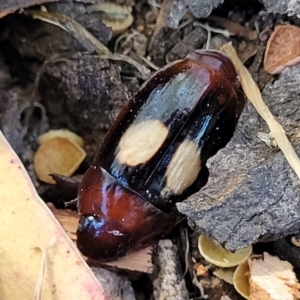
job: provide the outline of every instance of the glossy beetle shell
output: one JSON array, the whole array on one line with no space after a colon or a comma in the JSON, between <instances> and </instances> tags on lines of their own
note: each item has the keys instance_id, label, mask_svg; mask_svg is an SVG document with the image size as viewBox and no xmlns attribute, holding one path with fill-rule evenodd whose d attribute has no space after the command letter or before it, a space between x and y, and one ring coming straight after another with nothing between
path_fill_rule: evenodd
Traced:
<instances>
[{"instance_id":1,"label":"glossy beetle shell","mask_svg":"<svg viewBox=\"0 0 300 300\"><path fill-rule=\"evenodd\" d=\"M80 187L78 197L78 206L81 217L77 233L77 244L82 253L92 258L107 260L125 255L129 250L142 248L154 242L169 232L174 221L168 212L175 202L183 200L203 187L208 180L207 159L212 156L230 140L245 102L235 70L230 60L222 53L215 51L195 51L182 60L171 63L154 74L152 78L143 85L139 91L125 106L107 135L95 159L94 163L86 173Z\"/></svg>"},{"instance_id":2,"label":"glossy beetle shell","mask_svg":"<svg viewBox=\"0 0 300 300\"><path fill-rule=\"evenodd\" d=\"M125 255L129 248L133 248L137 249L148 246L151 243L155 242L157 234L162 235L164 228L168 228L171 216L157 209L150 203L146 201L132 191L120 184L103 169L97 165L88 170L83 179L81 186L88 186L87 190L84 188L80 190L79 197L84 196L84 203L80 207L80 211L82 216L79 222L78 235L79 240L78 247L85 254L92 258L114 259L113 258ZM157 219L160 223L159 229L157 225ZM98 202L101 198L101 203ZM101 245L99 250L99 244Z\"/></svg>"}]
</instances>

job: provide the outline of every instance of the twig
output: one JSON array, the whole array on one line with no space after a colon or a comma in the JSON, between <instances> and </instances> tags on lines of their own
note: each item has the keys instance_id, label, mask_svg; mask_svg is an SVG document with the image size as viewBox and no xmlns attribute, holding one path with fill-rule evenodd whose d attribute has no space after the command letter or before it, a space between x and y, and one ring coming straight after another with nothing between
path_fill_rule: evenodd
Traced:
<instances>
[{"instance_id":1,"label":"twig","mask_svg":"<svg viewBox=\"0 0 300 300\"><path fill-rule=\"evenodd\" d=\"M188 236L188 232L186 228L184 232L185 234L186 243L185 258L185 270L183 274L183 277L185 277L187 273L189 268L188 269L189 265L188 258L190 247Z\"/></svg>"},{"instance_id":2,"label":"twig","mask_svg":"<svg viewBox=\"0 0 300 300\"><path fill-rule=\"evenodd\" d=\"M80 24L71 18L67 16L62 14L50 13L44 11L34 10L26 10L24 13L31 16L35 19L39 19L45 22L55 25L68 32L77 39L86 50L90 52L96 51L100 55L104 54L105 55L111 55L111 53L107 47L105 46L96 38L89 32Z\"/></svg>"},{"instance_id":3,"label":"twig","mask_svg":"<svg viewBox=\"0 0 300 300\"><path fill-rule=\"evenodd\" d=\"M206 19L215 23L215 25L219 26L225 29L235 36L238 36L250 41L255 40L258 38L258 33L255 31L240 25L229 20L228 19L216 16L210 16Z\"/></svg>"}]
</instances>

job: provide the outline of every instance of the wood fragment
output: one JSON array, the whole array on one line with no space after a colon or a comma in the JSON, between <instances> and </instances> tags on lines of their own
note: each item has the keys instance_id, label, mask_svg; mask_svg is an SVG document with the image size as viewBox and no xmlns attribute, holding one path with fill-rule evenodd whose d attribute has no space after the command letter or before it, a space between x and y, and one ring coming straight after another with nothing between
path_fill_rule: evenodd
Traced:
<instances>
[{"instance_id":1,"label":"wood fragment","mask_svg":"<svg viewBox=\"0 0 300 300\"><path fill-rule=\"evenodd\" d=\"M287 137L284 130L272 114L267 106L264 102L258 87L248 71L241 62L236 53L231 43L226 43L228 44L223 45L220 50L226 53L232 61L234 65L238 75L239 75L242 87L246 95L262 118L263 118L269 127L272 135L275 139L288 162L300 180L300 161L293 147Z\"/></svg>"},{"instance_id":2,"label":"wood fragment","mask_svg":"<svg viewBox=\"0 0 300 300\"><path fill-rule=\"evenodd\" d=\"M152 273L153 269L152 257L152 253L153 247L149 245L149 247L136 251L130 253L123 257L111 262L102 262L84 257L87 261L89 265L94 266L101 266L105 265L119 268L124 269L146 273ZM79 216L77 212L71 210L65 209L57 209L50 203L47 204L55 216L61 224L70 238L76 243L76 233L78 224Z\"/></svg>"},{"instance_id":3,"label":"wood fragment","mask_svg":"<svg viewBox=\"0 0 300 300\"><path fill-rule=\"evenodd\" d=\"M249 278L250 285L250 300L290 300L299 299L300 295L300 285L297 280L294 272L293 267L289 262L285 261L281 261L278 257L269 255L268 253L264 252L263 257L257 259L249 258L250 280Z\"/></svg>"},{"instance_id":4,"label":"wood fragment","mask_svg":"<svg viewBox=\"0 0 300 300\"><path fill-rule=\"evenodd\" d=\"M116 267L120 269L124 269L133 271L137 271L150 274L153 272L153 268L154 268L152 261L152 256L153 248L154 247L150 246L149 247L142 249L138 251L134 251L129 253L124 257L122 257L114 261L110 262L105 262L105 263L95 260L91 259L87 259L88 264L92 266L101 266L105 265L107 266Z\"/></svg>"},{"instance_id":5,"label":"wood fragment","mask_svg":"<svg viewBox=\"0 0 300 300\"><path fill-rule=\"evenodd\" d=\"M208 267L200 263L195 263L197 264L194 264L193 268L196 272L197 277L198 276L202 276L207 277L208 275Z\"/></svg>"}]
</instances>

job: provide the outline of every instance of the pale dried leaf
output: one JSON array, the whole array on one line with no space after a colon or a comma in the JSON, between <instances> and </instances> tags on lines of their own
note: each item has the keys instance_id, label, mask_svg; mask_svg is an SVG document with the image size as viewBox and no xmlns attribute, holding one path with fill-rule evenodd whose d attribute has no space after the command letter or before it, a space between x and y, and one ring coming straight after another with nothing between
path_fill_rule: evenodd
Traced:
<instances>
[{"instance_id":1,"label":"pale dried leaf","mask_svg":"<svg viewBox=\"0 0 300 300\"><path fill-rule=\"evenodd\" d=\"M0 229L0 237L1 241L0 248L0 268L1 280L0 299L33 299L37 287L37 295L41 294L41 299L52 299L63 300L68 299L97 300L106 299L104 291L72 242L44 202L40 199L24 167L0 131L0 196L1 200L0 211L2 222ZM46 264L43 256L44 252L47 256Z\"/></svg>"}]
</instances>

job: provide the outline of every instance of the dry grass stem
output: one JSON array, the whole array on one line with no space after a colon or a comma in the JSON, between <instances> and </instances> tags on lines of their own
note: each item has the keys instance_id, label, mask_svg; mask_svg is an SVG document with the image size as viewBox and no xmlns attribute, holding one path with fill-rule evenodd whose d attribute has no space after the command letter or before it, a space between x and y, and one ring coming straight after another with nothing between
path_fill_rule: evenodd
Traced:
<instances>
[{"instance_id":1,"label":"dry grass stem","mask_svg":"<svg viewBox=\"0 0 300 300\"><path fill-rule=\"evenodd\" d=\"M228 44L223 45L220 50L226 53L232 61L234 65L238 75L239 75L242 87L246 95L262 118L263 118L269 127L272 135L278 144L279 147L283 153L291 167L300 179L300 162L298 157L293 147L287 137L284 130L272 114L267 106L264 102L262 98L261 94L257 85L254 81L249 72L244 66L238 57L231 43L226 43Z\"/></svg>"}]
</instances>

